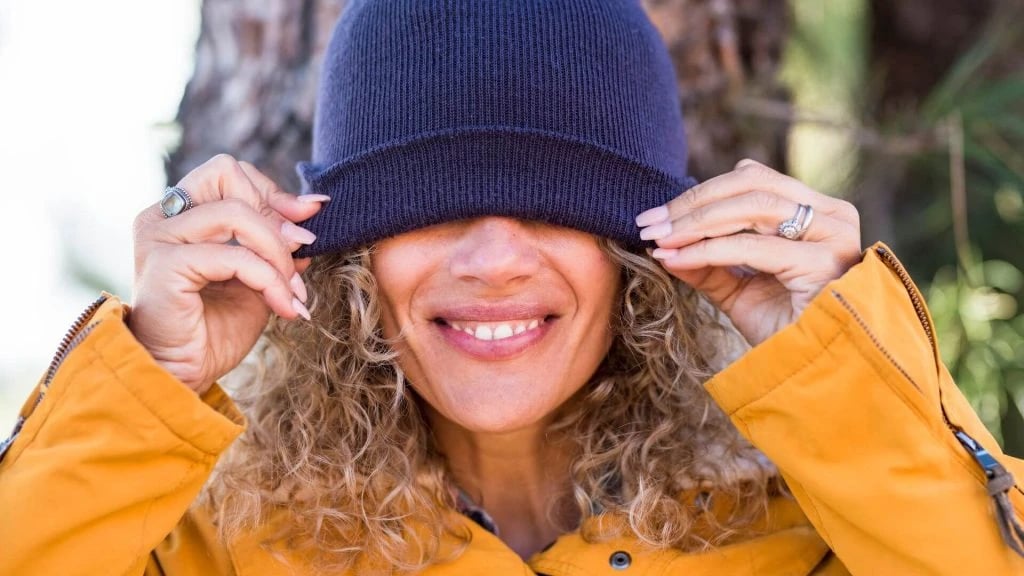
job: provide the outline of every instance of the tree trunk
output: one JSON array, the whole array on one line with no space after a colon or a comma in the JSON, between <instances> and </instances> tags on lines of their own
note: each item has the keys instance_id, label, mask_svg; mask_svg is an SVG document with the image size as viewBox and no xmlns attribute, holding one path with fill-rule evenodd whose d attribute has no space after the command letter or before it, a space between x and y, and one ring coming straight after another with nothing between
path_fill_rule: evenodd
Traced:
<instances>
[{"instance_id":1,"label":"tree trunk","mask_svg":"<svg viewBox=\"0 0 1024 576\"><path fill-rule=\"evenodd\" d=\"M181 144L165 163L169 182L176 182L188 171L217 153L226 152L255 164L288 190L298 190L298 180L292 169L296 161L308 158L319 65L331 31L346 0L268 0L257 3L242 3L231 0L204 0L194 75L186 89L176 120L181 126ZM766 129L763 122L733 112L732 103L748 94L777 96L780 92L775 80L784 36L785 0L646 0L644 4L669 46L679 73L687 122L692 172L701 179L729 169L740 157L751 156L782 167L786 127L775 121Z\"/></svg>"},{"instance_id":2,"label":"tree trunk","mask_svg":"<svg viewBox=\"0 0 1024 576\"><path fill-rule=\"evenodd\" d=\"M176 119L181 127L181 143L165 163L169 182L176 182L187 172L215 154L225 152L254 163L287 190L298 191L298 178L294 172L294 162L309 157L313 116L319 65L333 26L346 0L267 0L255 3L230 0L204 0L193 75L186 88Z\"/></svg>"}]
</instances>

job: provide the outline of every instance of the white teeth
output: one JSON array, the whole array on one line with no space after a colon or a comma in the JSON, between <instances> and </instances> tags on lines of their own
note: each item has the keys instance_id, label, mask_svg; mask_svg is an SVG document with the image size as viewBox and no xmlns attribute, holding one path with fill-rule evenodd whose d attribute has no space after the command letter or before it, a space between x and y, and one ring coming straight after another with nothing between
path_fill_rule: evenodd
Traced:
<instances>
[{"instance_id":1,"label":"white teeth","mask_svg":"<svg viewBox=\"0 0 1024 576\"><path fill-rule=\"evenodd\" d=\"M464 332L481 340L487 341L504 339L538 328L543 321L538 319L533 319L528 322L524 320L516 322L495 323L485 324L478 324L474 327L467 324L450 321L448 323L452 329Z\"/></svg>"}]
</instances>

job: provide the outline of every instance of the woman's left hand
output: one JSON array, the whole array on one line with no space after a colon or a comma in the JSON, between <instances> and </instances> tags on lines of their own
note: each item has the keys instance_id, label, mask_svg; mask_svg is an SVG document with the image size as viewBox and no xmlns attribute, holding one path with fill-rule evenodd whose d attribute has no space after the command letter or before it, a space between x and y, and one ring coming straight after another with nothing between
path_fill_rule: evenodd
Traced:
<instances>
[{"instance_id":1,"label":"woman's left hand","mask_svg":"<svg viewBox=\"0 0 1024 576\"><path fill-rule=\"evenodd\" d=\"M659 247L651 253L671 274L705 294L711 302L724 312L751 345L756 345L794 321L826 284L842 275L861 258L859 216L855 207L848 202L821 194L798 181L752 160L741 160L733 171L706 181L688 190L665 205L646 211L637 217L643 239L655 240ZM799 239L791 240L779 235L779 224L794 217L801 203L814 209L810 225ZM759 273L743 271L743 266Z\"/></svg>"}]
</instances>

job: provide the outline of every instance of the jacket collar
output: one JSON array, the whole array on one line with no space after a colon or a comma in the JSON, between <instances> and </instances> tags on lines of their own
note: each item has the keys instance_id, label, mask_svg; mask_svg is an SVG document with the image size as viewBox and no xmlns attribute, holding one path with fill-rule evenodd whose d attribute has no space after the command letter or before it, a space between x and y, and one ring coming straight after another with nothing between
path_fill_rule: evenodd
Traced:
<instances>
[{"instance_id":1,"label":"jacket collar","mask_svg":"<svg viewBox=\"0 0 1024 576\"><path fill-rule=\"evenodd\" d=\"M796 503L791 498L780 496L773 498L755 536L723 544L707 551L651 550L636 538L627 536L600 542L587 542L578 530L564 534L545 550L524 561L499 538L465 516L458 515L472 534L472 540L464 552L454 561L433 566L422 573L428 576L466 576L480 574L540 574L582 576L606 571L614 561L624 561L623 552L628 558L630 575L651 575L685 573L768 573L807 574L829 554L829 548L810 524ZM305 572L308 566L302 558L284 551L273 551L263 548L259 543L267 532L260 530L239 538L227 545L238 576L282 576ZM587 521L622 521L605 516ZM699 491L690 491L683 497L696 497ZM727 506L726 502L712 506Z\"/></svg>"}]
</instances>

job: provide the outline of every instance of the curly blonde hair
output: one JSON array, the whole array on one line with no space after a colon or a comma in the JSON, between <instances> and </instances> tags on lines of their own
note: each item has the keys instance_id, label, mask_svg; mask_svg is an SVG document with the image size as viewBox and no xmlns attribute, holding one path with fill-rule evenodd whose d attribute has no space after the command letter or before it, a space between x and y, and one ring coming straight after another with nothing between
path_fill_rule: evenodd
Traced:
<instances>
[{"instance_id":1,"label":"curly blonde hair","mask_svg":"<svg viewBox=\"0 0 1024 576\"><path fill-rule=\"evenodd\" d=\"M371 265L372 246L346 254L317 256L305 274L313 323L272 321L256 351L255 369L235 397L250 420L247 430L220 463L207 491L217 523L225 539L264 525L271 512L289 516L266 541L302 550L324 569L393 572L413 571L458 555L469 539L468 529L451 511L455 505L450 474L396 359L396 351L380 332L381 306ZM723 350L738 350L740 338L704 299L649 258L602 238L601 247L621 271L621 290L611 349L576 401L560 413L548 432L571 441L576 450L569 472L573 491L567 498L583 519L618 517L626 521L581 523L583 538L594 541L621 535L625 530L653 548L703 549L750 531L766 509L773 473L760 454L743 440L701 386L729 357ZM732 504L727 515L710 515L679 495L696 487L725 495Z\"/></svg>"}]
</instances>

